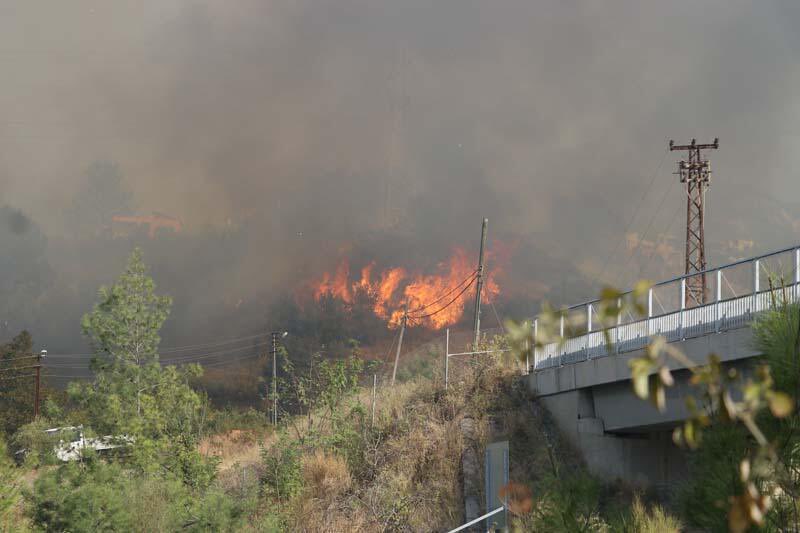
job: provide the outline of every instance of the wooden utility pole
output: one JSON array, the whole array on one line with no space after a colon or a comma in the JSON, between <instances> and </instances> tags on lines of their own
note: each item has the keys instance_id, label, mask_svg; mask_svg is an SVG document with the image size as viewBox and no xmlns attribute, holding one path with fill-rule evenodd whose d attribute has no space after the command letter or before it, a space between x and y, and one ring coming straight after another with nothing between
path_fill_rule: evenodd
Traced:
<instances>
[{"instance_id":1,"label":"wooden utility pole","mask_svg":"<svg viewBox=\"0 0 800 533\"><path fill-rule=\"evenodd\" d=\"M403 341L404 333L406 326L408 318L408 302L406 302L403 316L401 322L401 326L394 364L391 383L391 386L394 386L395 382L397 369Z\"/></svg>"},{"instance_id":2,"label":"wooden utility pole","mask_svg":"<svg viewBox=\"0 0 800 533\"><path fill-rule=\"evenodd\" d=\"M375 373L373 376L372 403L371 406L371 423L370 428L374 427L375 410L376 398L377 376Z\"/></svg>"},{"instance_id":3,"label":"wooden utility pole","mask_svg":"<svg viewBox=\"0 0 800 533\"><path fill-rule=\"evenodd\" d=\"M40 410L40 394L41 388L40 384L41 370L41 358L47 355L47 351L42 349L38 355L37 353L37 364L34 366L35 370L35 389L34 412L34 419L38 418Z\"/></svg>"},{"instance_id":4,"label":"wooden utility pole","mask_svg":"<svg viewBox=\"0 0 800 533\"><path fill-rule=\"evenodd\" d=\"M271 348L272 354L272 388L273 406L272 421L273 425L277 425L277 339L280 332L271 332L271 338L272 344Z\"/></svg>"},{"instance_id":5,"label":"wooden utility pole","mask_svg":"<svg viewBox=\"0 0 800 533\"><path fill-rule=\"evenodd\" d=\"M488 218L484 218L482 224L482 228L477 276L474 318L474 338L473 349L477 351L480 338L480 323L481 301L481 295L483 284L484 260L484 253L487 235L488 222Z\"/></svg>"}]
</instances>

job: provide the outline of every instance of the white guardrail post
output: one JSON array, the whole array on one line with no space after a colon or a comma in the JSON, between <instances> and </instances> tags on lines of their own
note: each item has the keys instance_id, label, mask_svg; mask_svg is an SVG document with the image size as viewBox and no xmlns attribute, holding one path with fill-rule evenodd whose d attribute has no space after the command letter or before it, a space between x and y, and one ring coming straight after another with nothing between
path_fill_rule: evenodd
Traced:
<instances>
[{"instance_id":1,"label":"white guardrail post","mask_svg":"<svg viewBox=\"0 0 800 533\"><path fill-rule=\"evenodd\" d=\"M593 324L592 323L592 318L593 306L590 302L587 307L588 307L587 316L587 333L591 333Z\"/></svg>"},{"instance_id":2,"label":"white guardrail post","mask_svg":"<svg viewBox=\"0 0 800 533\"><path fill-rule=\"evenodd\" d=\"M589 342L592 324L591 314L592 312L592 304L588 303L586 307L586 313L587 317L586 322L587 327L586 330L584 348L585 355L585 359L588 360L589 358Z\"/></svg>"},{"instance_id":3,"label":"white guardrail post","mask_svg":"<svg viewBox=\"0 0 800 533\"><path fill-rule=\"evenodd\" d=\"M715 329L718 334L721 329L721 313L722 285L722 270L718 269L716 273L716 325Z\"/></svg>"},{"instance_id":4,"label":"white guardrail post","mask_svg":"<svg viewBox=\"0 0 800 533\"><path fill-rule=\"evenodd\" d=\"M465 529L502 511L506 508L502 506L481 516L475 519L456 528L449 531L448 533L456 533Z\"/></svg>"},{"instance_id":5,"label":"white guardrail post","mask_svg":"<svg viewBox=\"0 0 800 533\"><path fill-rule=\"evenodd\" d=\"M685 277L681 279L680 290L680 303L679 326L679 337L682 341L683 337L684 312L686 308L686 279Z\"/></svg>"},{"instance_id":6,"label":"white guardrail post","mask_svg":"<svg viewBox=\"0 0 800 533\"><path fill-rule=\"evenodd\" d=\"M754 315L769 306L768 294L769 288L765 289L765 298L761 298L761 262L775 256L793 253L792 290L786 291L787 299L800 304L800 245L745 259L711 269L701 274L708 276L715 274L716 287L713 301L688 303L688 278L700 275L695 273L674 278L661 282L648 289L646 334L650 336L663 332L670 340L685 340L687 334L694 336L712 332L708 322L714 320L714 332L719 333L730 327L739 327L753 319ZM568 308L562 308L559 326L560 340L547 339L547 346L538 347L538 319L533 321L533 370L540 366L557 366L578 361L580 352L584 352L585 360L589 360L592 348L598 348L598 354L612 355L624 352L622 344L626 335L631 336L630 332L623 334L622 325L636 324L636 332L640 336L643 317L633 318L624 322L621 312L617 314L613 335L609 330L607 338L614 343L613 351L608 349L604 341L602 353L597 339L590 338L595 328L595 300ZM576 335L569 343L563 342L566 331L566 311L586 312L586 327L582 344ZM656 288L671 286L679 281L680 299L677 325L674 321L675 311L671 306L667 312L655 292ZM743 293L739 294L726 277L725 269L740 268L746 269L748 264L752 268L751 293L745 288ZM727 296L723 296L723 284L728 286ZM618 298L617 303L621 310L623 298ZM660 306L661 312L657 314L655 304ZM601 331L606 324L600 324Z\"/></svg>"},{"instance_id":7,"label":"white guardrail post","mask_svg":"<svg viewBox=\"0 0 800 533\"><path fill-rule=\"evenodd\" d=\"M449 381L449 336L450 338L449 331L449 327L446 330L446 334L445 367L445 390L447 390Z\"/></svg>"},{"instance_id":8,"label":"white guardrail post","mask_svg":"<svg viewBox=\"0 0 800 533\"><path fill-rule=\"evenodd\" d=\"M795 265L794 272L795 294L795 302L800 301L800 247L795 250Z\"/></svg>"},{"instance_id":9,"label":"white guardrail post","mask_svg":"<svg viewBox=\"0 0 800 533\"><path fill-rule=\"evenodd\" d=\"M618 298L617 302L618 312L616 323L615 334L615 351L618 355L620 351L620 327L622 316L621 310L622 304L622 299Z\"/></svg>"},{"instance_id":10,"label":"white guardrail post","mask_svg":"<svg viewBox=\"0 0 800 533\"><path fill-rule=\"evenodd\" d=\"M760 288L759 278L760 270L760 260L756 259L753 263L753 299L751 313L754 314L757 312L758 299L758 295Z\"/></svg>"}]
</instances>

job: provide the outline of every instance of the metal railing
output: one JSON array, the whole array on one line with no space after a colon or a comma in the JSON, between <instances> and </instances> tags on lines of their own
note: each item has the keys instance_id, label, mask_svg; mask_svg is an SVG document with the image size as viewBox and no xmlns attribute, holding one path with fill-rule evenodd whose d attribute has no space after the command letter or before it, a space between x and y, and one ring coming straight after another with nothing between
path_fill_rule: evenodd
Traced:
<instances>
[{"instance_id":1,"label":"metal railing","mask_svg":"<svg viewBox=\"0 0 800 533\"><path fill-rule=\"evenodd\" d=\"M560 333L562 340L535 349L533 369L542 369L642 349L647 345L651 336L660 335L670 342L745 327L752 321L754 314L769 309L776 298L787 302L800 301L800 246L795 246L704 271L678 277L655 284L647 292L647 317L617 316L617 324L605 330L596 326L597 310L601 300L597 299L565 308L561 318ZM710 293L714 298L704 298L705 303L692 307L687 305L687 281L704 275ZM584 326L580 334L568 338L565 334L565 316L576 316ZM632 298L633 291L622 293L621 298ZM534 338L538 335L538 318L534 323ZM767 274L767 287L762 284L763 274ZM787 259L791 278L785 272ZM658 314L655 310L655 304L662 309ZM667 301L666 307L659 294ZM745 282L740 282L744 272Z\"/></svg>"},{"instance_id":2,"label":"metal railing","mask_svg":"<svg viewBox=\"0 0 800 533\"><path fill-rule=\"evenodd\" d=\"M449 531L448 533L456 533L476 524L490 517L503 511L505 508L503 505L481 516L458 527Z\"/></svg>"}]
</instances>

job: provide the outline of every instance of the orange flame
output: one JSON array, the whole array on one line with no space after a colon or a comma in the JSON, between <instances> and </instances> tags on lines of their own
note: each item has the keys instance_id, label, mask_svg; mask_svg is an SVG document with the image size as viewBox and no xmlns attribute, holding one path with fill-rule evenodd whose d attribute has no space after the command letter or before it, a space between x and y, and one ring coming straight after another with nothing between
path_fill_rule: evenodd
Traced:
<instances>
[{"instance_id":1,"label":"orange flame","mask_svg":"<svg viewBox=\"0 0 800 533\"><path fill-rule=\"evenodd\" d=\"M475 271L474 259L469 258L463 249L456 248L450 258L437 266L438 272L433 274L418 274L411 277L403 267L388 268L373 276L375 263L370 263L362 268L358 279L351 279L349 263L343 258L332 275L326 271L317 282L312 284L314 298L318 300L326 295L338 298L347 304L353 304L356 293L363 292L372 299L372 310L376 316L388 320L390 327L397 327L402 319L405 304L409 305L409 325L420 325L433 329L440 329L457 323L463 315L466 306L474 294L474 277ZM500 290L495 278L500 269L496 266L485 274L482 295L488 302L499 294Z\"/></svg>"}]
</instances>

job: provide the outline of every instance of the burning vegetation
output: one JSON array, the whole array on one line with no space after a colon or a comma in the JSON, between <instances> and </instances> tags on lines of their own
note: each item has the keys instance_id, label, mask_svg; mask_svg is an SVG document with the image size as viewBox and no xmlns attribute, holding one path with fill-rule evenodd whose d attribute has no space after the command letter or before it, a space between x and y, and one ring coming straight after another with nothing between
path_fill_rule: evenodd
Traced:
<instances>
[{"instance_id":1,"label":"burning vegetation","mask_svg":"<svg viewBox=\"0 0 800 533\"><path fill-rule=\"evenodd\" d=\"M375 262L370 262L361 268L353 276L348 258L342 258L333 272L326 272L309 284L312 296L317 302L326 297L336 298L351 306L361 298L369 299L372 312L378 317L386 321L392 329L400 324L406 304L408 309L409 324L436 330L456 324L462 318L467 302L471 299L477 273L473 258L462 248L456 248L448 259L439 263L433 273L414 272L402 267L390 267L377 271ZM496 278L502 269L494 254L487 253L488 263L482 293L484 301L490 302L500 294L500 288Z\"/></svg>"}]
</instances>

